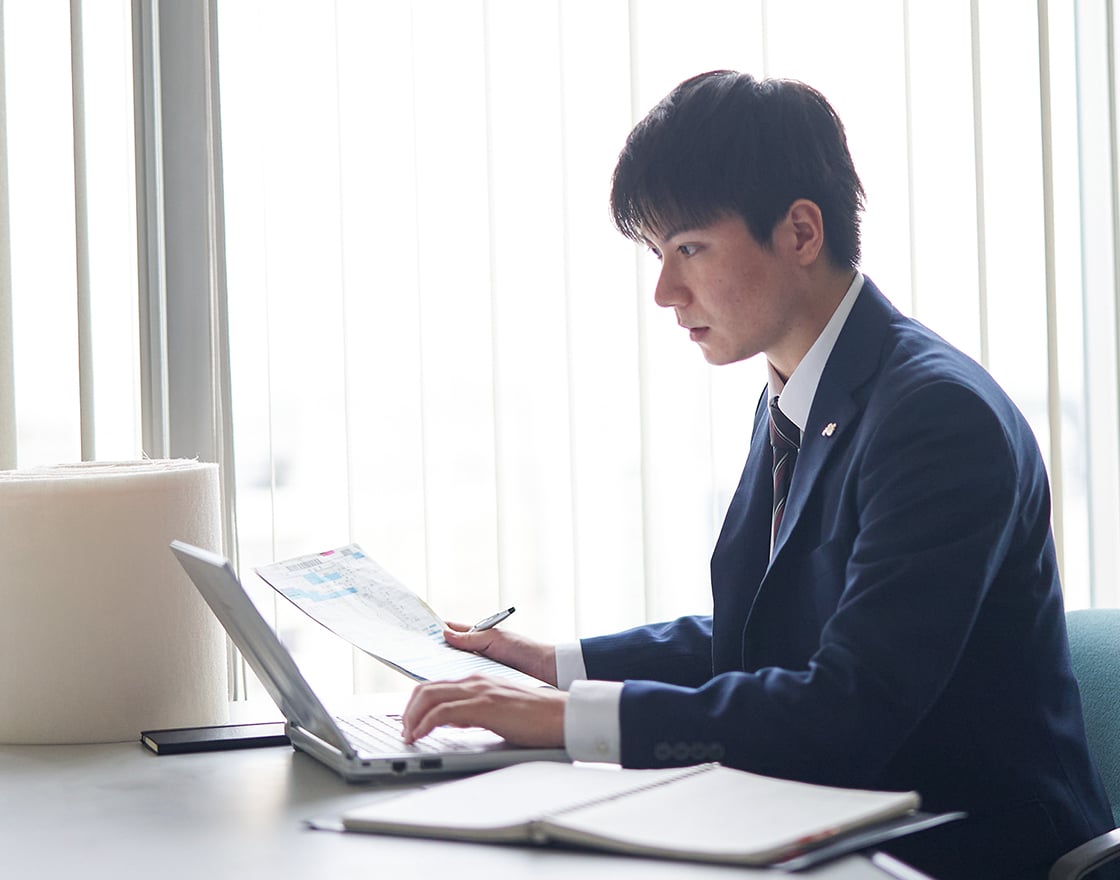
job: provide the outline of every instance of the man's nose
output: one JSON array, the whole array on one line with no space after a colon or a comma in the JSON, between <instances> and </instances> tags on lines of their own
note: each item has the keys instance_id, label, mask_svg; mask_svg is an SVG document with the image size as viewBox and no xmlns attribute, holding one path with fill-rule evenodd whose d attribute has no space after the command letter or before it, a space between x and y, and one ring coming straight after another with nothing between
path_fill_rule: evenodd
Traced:
<instances>
[{"instance_id":1,"label":"man's nose","mask_svg":"<svg viewBox=\"0 0 1120 880\"><path fill-rule=\"evenodd\" d=\"M654 291L654 301L659 306L667 308L682 304L683 299L683 287L677 274L668 262L663 262Z\"/></svg>"}]
</instances>

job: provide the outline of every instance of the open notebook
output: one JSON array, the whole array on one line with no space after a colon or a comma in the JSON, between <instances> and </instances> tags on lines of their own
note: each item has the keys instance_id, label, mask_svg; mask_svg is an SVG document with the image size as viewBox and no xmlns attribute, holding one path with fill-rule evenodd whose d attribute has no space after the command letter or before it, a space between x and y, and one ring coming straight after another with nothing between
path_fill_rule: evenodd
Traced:
<instances>
[{"instance_id":1,"label":"open notebook","mask_svg":"<svg viewBox=\"0 0 1120 880\"><path fill-rule=\"evenodd\" d=\"M251 601L227 559L208 551L175 540L170 547L286 719L286 732L294 747L316 758L351 781L410 773L464 773L491 769L525 761L568 761L564 749L530 749L517 747L485 730L443 728L409 746L401 740L398 716L378 714L334 717L325 707L301 673L291 655Z\"/></svg>"},{"instance_id":2,"label":"open notebook","mask_svg":"<svg viewBox=\"0 0 1120 880\"><path fill-rule=\"evenodd\" d=\"M713 764L671 769L633 770L597 766L536 763L516 766L390 798L346 813L341 819L344 830L472 841L545 844L555 842L632 855L746 865L795 865L791 860L803 858L805 864L958 818L961 814L932 815L916 813L920 798L915 792L883 792L827 787L762 776Z\"/></svg>"}]
</instances>

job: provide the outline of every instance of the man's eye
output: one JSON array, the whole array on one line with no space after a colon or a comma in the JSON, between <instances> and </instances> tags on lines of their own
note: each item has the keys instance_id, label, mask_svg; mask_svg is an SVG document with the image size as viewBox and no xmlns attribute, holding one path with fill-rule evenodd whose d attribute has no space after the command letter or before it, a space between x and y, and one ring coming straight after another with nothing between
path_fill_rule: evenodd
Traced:
<instances>
[{"instance_id":1,"label":"man's eye","mask_svg":"<svg viewBox=\"0 0 1120 880\"><path fill-rule=\"evenodd\" d=\"M662 255L659 249L651 245L647 247L649 251L658 261L662 261Z\"/></svg>"},{"instance_id":2,"label":"man's eye","mask_svg":"<svg viewBox=\"0 0 1120 880\"><path fill-rule=\"evenodd\" d=\"M697 245L687 244L683 244L678 247L678 251L685 256L693 256L698 250Z\"/></svg>"}]
</instances>

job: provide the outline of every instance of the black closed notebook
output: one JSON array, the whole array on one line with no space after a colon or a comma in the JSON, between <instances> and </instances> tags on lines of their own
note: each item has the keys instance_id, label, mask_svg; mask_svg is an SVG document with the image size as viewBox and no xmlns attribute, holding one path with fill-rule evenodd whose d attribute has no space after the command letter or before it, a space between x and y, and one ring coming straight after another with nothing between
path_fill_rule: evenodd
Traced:
<instances>
[{"instance_id":1,"label":"black closed notebook","mask_svg":"<svg viewBox=\"0 0 1120 880\"><path fill-rule=\"evenodd\" d=\"M285 732L283 722L257 723L225 725L143 731L140 735L141 742L154 753L161 755L286 745L291 743Z\"/></svg>"}]
</instances>

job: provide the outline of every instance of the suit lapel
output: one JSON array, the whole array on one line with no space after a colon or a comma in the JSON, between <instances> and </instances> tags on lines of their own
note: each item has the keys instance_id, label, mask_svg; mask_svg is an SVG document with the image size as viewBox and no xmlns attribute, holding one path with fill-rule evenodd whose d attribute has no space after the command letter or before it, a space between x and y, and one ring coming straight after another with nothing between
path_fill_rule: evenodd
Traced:
<instances>
[{"instance_id":1,"label":"suit lapel","mask_svg":"<svg viewBox=\"0 0 1120 880\"><path fill-rule=\"evenodd\" d=\"M840 448L847 433L855 428L864 405L856 399L855 392L877 373L884 337L894 309L868 278L837 340L817 387L794 471L784 516L776 541L771 565L776 562L813 494L813 490L834 449Z\"/></svg>"},{"instance_id":2,"label":"suit lapel","mask_svg":"<svg viewBox=\"0 0 1120 880\"><path fill-rule=\"evenodd\" d=\"M730 504L713 553L713 578L736 571L741 573L745 563L744 548L750 548L749 557L757 556L759 524L763 519L769 522L772 493L769 468L771 458L764 391L756 412L749 454L738 486ZM765 553L769 552L768 540ZM757 561L752 567L759 566Z\"/></svg>"},{"instance_id":3,"label":"suit lapel","mask_svg":"<svg viewBox=\"0 0 1120 880\"><path fill-rule=\"evenodd\" d=\"M766 394L765 389L756 411L749 454L738 486L730 504L711 559L711 579L713 591L713 664L716 672L742 668L742 628L760 585L769 560L769 537L772 491L770 468L771 455L767 422Z\"/></svg>"}]
</instances>

